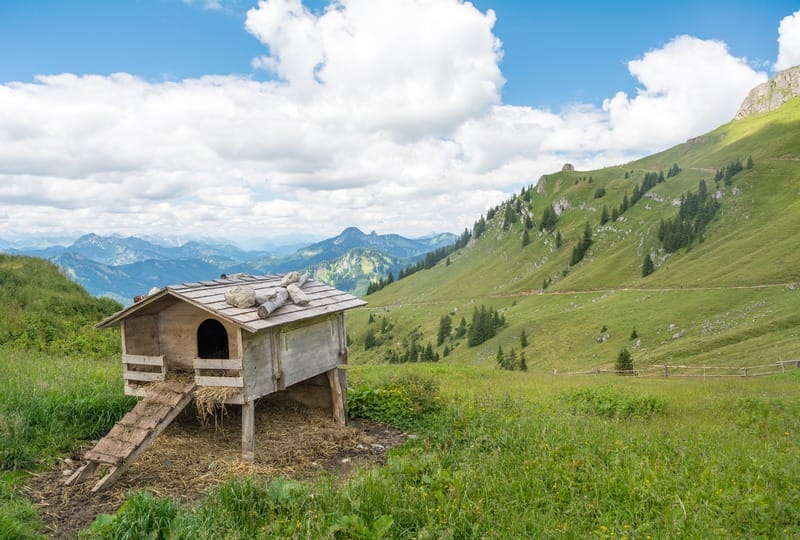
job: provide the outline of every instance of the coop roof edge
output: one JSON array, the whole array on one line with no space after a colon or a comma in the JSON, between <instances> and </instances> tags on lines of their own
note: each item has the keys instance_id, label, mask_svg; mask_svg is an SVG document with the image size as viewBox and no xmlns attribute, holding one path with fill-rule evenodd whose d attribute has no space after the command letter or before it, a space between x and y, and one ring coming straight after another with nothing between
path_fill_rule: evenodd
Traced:
<instances>
[{"instance_id":1,"label":"coop roof edge","mask_svg":"<svg viewBox=\"0 0 800 540\"><path fill-rule=\"evenodd\" d=\"M315 282L308 282L318 285L327 292L338 293L341 297L341 301L330 305L323 306L319 309L313 309L319 306L309 305L307 311L314 313L306 316L299 312L289 321L284 321L285 317L280 317L280 309L273 316L275 320L255 318L248 323L221 312L183 293L201 289L226 289L236 285L251 284L258 284L265 285L271 281L279 280L281 276L247 276L246 280L229 280L167 286L135 303L113 314L97 323L94 327L101 329L112 327L117 325L125 318L167 297L171 297L178 301L183 301L231 324L252 333L274 326L278 326L298 320L308 319L331 314L366 305L366 301L329 286ZM256 306L251 309L255 312ZM280 320L284 322L275 322Z\"/></svg>"}]
</instances>

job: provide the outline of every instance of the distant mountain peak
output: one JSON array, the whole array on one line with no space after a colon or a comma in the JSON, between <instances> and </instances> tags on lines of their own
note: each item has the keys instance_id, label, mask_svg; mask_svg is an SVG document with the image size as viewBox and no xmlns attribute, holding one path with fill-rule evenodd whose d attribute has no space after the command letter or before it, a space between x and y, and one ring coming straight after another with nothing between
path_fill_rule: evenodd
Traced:
<instances>
[{"instance_id":1,"label":"distant mountain peak","mask_svg":"<svg viewBox=\"0 0 800 540\"><path fill-rule=\"evenodd\" d=\"M788 101L800 95L800 65L778 72L773 78L766 82L758 85L751 90L740 107L735 117L737 120L742 118L775 110Z\"/></svg>"}]
</instances>

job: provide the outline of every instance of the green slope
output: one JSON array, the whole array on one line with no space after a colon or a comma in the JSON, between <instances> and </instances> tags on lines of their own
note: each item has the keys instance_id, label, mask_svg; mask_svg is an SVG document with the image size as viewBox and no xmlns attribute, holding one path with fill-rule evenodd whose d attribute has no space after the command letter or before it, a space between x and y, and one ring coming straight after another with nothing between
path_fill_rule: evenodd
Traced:
<instances>
[{"instance_id":1,"label":"green slope","mask_svg":"<svg viewBox=\"0 0 800 540\"><path fill-rule=\"evenodd\" d=\"M95 330L93 324L122 307L119 303L107 298L93 298L87 291L60 272L56 266L49 262L35 258L0 254L0 350L25 350L59 355L78 356L106 357L119 349L118 335L114 332Z\"/></svg>"},{"instance_id":2,"label":"green slope","mask_svg":"<svg viewBox=\"0 0 800 540\"><path fill-rule=\"evenodd\" d=\"M435 345L440 317L450 313L456 326L463 315L469 323L473 309L483 304L501 310L509 323L496 336L478 347L467 347L465 340L448 340L448 362L493 364L498 347L519 349L519 335L523 329L530 339L525 351L528 365L542 370L612 366L619 349L629 347L639 365L674 363L694 365L753 365L800 357L797 329L800 321L800 252L796 248L800 231L800 98L771 113L731 122L703 136L641 160L600 170L559 172L542 178L539 183L498 207L482 236L432 269L418 272L366 298L371 306L355 311L348 320L353 362L380 363L389 348L403 349L413 329L422 334L420 342ZM670 255L661 248L657 235L660 222L676 216L682 194L696 190L702 178L721 205L701 240ZM602 207L617 208L627 192L628 198L647 172L667 171L676 162L683 171L654 187L616 221L599 226ZM548 205L565 207L552 234L532 229L530 245L522 246L525 214L531 214L536 225ZM570 267L570 257L588 221L594 241L582 262ZM755 165L734 175L731 185L714 181L716 171L739 159L743 165L751 157ZM369 313L377 318L378 347L364 351ZM650 253L657 266L654 274L642 278L642 261ZM507 205L512 207L518 223L502 228ZM389 319L391 332L380 332L382 317ZM559 231L565 243L558 249L554 237ZM640 341L629 339L635 326ZM599 187L606 191L602 198L594 198ZM546 279L551 286L541 290ZM435 349L443 355L444 345Z\"/></svg>"}]
</instances>

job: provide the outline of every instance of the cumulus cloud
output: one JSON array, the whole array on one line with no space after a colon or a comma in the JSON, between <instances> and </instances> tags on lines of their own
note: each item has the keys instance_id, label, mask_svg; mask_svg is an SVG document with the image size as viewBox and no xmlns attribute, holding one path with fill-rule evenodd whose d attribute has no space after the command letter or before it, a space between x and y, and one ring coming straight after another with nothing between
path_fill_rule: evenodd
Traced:
<instances>
[{"instance_id":1,"label":"cumulus cloud","mask_svg":"<svg viewBox=\"0 0 800 540\"><path fill-rule=\"evenodd\" d=\"M144 234L167 230L184 236L271 237L300 232L331 236L347 226L413 235L439 230L461 231L485 210L568 161L582 169L622 163L711 129L732 118L749 89L766 78L729 53L724 43L681 36L629 63L630 73L641 85L635 96L619 93L598 106L578 104L559 112L501 104L501 44L492 32L495 16L458 0L339 0L320 12L311 12L297 0L263 0L247 14L246 29L263 42L268 53L254 62L274 74L269 82L221 75L173 82L149 82L125 73L102 76L65 74L41 77L34 82L0 85L0 205L9 218L0 221L0 237L33 231L46 234L78 229L100 233Z\"/></svg>"},{"instance_id":2,"label":"cumulus cloud","mask_svg":"<svg viewBox=\"0 0 800 540\"><path fill-rule=\"evenodd\" d=\"M621 92L603 102L603 108L608 114L610 133L617 145L632 146L645 140L648 148L660 147L674 142L688 134L701 132L731 119L731 111L736 111L749 89L766 80L766 74L754 72L743 59L731 56L725 43L713 40L705 40L683 35L675 38L662 48L648 52L640 59L629 62L629 70L643 86L633 98Z\"/></svg>"},{"instance_id":3,"label":"cumulus cloud","mask_svg":"<svg viewBox=\"0 0 800 540\"><path fill-rule=\"evenodd\" d=\"M781 70L800 65L800 10L792 14L783 18L780 23L778 31L779 35L778 40L778 53L777 60L774 66L774 70Z\"/></svg>"},{"instance_id":4,"label":"cumulus cloud","mask_svg":"<svg viewBox=\"0 0 800 540\"><path fill-rule=\"evenodd\" d=\"M332 4L321 14L313 14L298 0L263 0L247 14L246 29L269 47L270 54L256 59L255 64L271 71L284 82L287 94L308 105L307 111L319 119L336 125L338 130L383 131L403 140L431 135L445 136L466 119L486 112L490 106L499 103L503 80L498 66L501 44L491 31L495 21L494 12L481 13L470 4L455 0L345 0Z\"/></svg>"}]
</instances>

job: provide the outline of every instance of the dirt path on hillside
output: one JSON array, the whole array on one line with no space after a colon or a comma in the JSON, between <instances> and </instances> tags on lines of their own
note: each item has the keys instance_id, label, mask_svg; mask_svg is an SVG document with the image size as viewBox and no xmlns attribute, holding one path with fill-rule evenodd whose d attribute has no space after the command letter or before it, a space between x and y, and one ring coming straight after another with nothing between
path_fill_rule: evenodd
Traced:
<instances>
[{"instance_id":1,"label":"dirt path on hillside","mask_svg":"<svg viewBox=\"0 0 800 540\"><path fill-rule=\"evenodd\" d=\"M80 457L91 445L78 448L70 459L60 461L55 469L33 474L25 488L34 504L38 505L48 538L73 539L100 514L112 514L122 505L131 491L142 491L188 503L203 497L211 488L227 480L247 475L257 476L266 482L275 478L309 479L331 474L343 480L357 469L386 463L386 450L404 443L407 435L379 423L354 420L346 427L334 423L326 413L296 405L261 403L256 408L256 460L252 465L239 461L241 449L241 418L236 407L231 407L218 426L203 426L195 419L193 410L183 413L128 470L114 486L99 493L91 494L91 488L101 476L94 476L84 483L68 488L63 482L80 463Z\"/></svg>"},{"instance_id":2,"label":"dirt path on hillside","mask_svg":"<svg viewBox=\"0 0 800 540\"><path fill-rule=\"evenodd\" d=\"M460 301L477 300L483 298L516 298L534 296L546 296L577 295L620 292L649 292L653 293L670 292L725 290L753 290L775 288L788 288L795 287L800 288L800 283L796 282L785 283L750 285L733 286L685 287L669 287L657 288L635 287L597 288L574 290L560 290L544 291L536 289L506 293L498 293L485 296L444 297L439 300L421 301L410 301L399 304L371 304L360 309L372 309L383 308L390 309L394 307L428 305L438 305L444 303Z\"/></svg>"}]
</instances>

